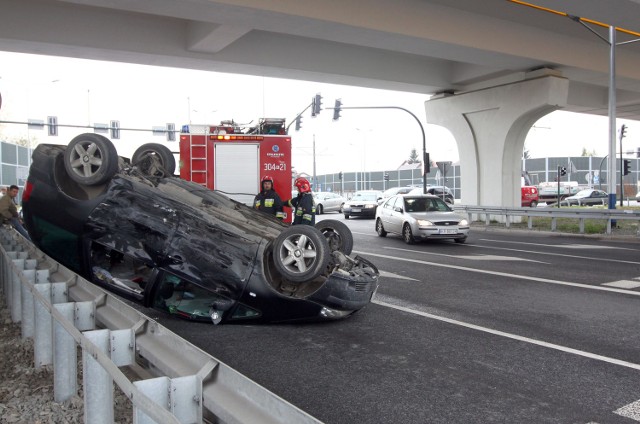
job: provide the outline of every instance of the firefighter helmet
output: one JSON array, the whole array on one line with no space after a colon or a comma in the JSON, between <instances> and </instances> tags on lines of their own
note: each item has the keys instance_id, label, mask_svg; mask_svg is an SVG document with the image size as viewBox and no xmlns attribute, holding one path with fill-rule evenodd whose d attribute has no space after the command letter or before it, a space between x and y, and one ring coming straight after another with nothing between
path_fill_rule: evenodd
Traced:
<instances>
[{"instance_id":1,"label":"firefighter helmet","mask_svg":"<svg viewBox=\"0 0 640 424\"><path fill-rule=\"evenodd\" d=\"M264 189L264 183L266 182L270 182L272 185L272 189L273 187L273 179L271 176L267 175L265 175L261 180L261 187L263 191Z\"/></svg>"},{"instance_id":2,"label":"firefighter helmet","mask_svg":"<svg viewBox=\"0 0 640 424\"><path fill-rule=\"evenodd\" d=\"M309 182L306 178L300 177L299 177L295 180L294 184L300 193L304 193L309 192L311 191L311 187Z\"/></svg>"}]
</instances>

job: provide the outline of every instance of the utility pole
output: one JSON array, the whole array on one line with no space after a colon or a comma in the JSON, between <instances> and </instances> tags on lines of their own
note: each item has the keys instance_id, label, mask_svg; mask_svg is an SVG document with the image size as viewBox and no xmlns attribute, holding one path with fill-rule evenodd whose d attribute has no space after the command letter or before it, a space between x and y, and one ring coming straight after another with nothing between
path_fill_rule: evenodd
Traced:
<instances>
[{"instance_id":1,"label":"utility pole","mask_svg":"<svg viewBox=\"0 0 640 424\"><path fill-rule=\"evenodd\" d=\"M316 148L315 133L313 136L313 190L318 192L317 188L316 169Z\"/></svg>"}]
</instances>

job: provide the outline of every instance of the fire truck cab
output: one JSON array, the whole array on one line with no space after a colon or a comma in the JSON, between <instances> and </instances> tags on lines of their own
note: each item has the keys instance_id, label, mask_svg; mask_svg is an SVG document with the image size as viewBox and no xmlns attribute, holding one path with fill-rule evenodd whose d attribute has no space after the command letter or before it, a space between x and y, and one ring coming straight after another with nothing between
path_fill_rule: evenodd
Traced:
<instances>
[{"instance_id":1,"label":"fire truck cab","mask_svg":"<svg viewBox=\"0 0 640 424\"><path fill-rule=\"evenodd\" d=\"M274 188L283 201L291 197L292 178L291 163L291 137L286 133L285 120L277 118L262 118L257 125L245 130L233 121L223 121L218 125L186 125L182 127L180 138L180 178L203 185L212 190L218 190L235 200L251 206L254 198L261 188L260 180L265 176L273 177ZM284 222L291 222L291 212L289 208L285 208L286 217Z\"/></svg>"}]
</instances>

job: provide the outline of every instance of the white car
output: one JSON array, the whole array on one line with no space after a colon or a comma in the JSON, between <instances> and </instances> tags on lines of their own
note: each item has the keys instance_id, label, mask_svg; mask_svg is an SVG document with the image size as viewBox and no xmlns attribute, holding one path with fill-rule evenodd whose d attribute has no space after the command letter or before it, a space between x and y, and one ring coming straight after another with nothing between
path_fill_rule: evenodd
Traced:
<instances>
[{"instance_id":1,"label":"white car","mask_svg":"<svg viewBox=\"0 0 640 424\"><path fill-rule=\"evenodd\" d=\"M313 195L316 207L316 214L320 215L326 212L342 212L342 208L346 200L345 198L336 193L330 192L314 192Z\"/></svg>"},{"instance_id":2,"label":"white car","mask_svg":"<svg viewBox=\"0 0 640 424\"><path fill-rule=\"evenodd\" d=\"M411 195L407 194L392 197L385 201L377 208L375 226L378 236L385 237L389 232L401 235L407 244L412 244L416 241L430 239L452 239L457 243L465 243L470 229L469 223L466 218L453 211L442 199L434 195L424 194Z\"/></svg>"}]
</instances>

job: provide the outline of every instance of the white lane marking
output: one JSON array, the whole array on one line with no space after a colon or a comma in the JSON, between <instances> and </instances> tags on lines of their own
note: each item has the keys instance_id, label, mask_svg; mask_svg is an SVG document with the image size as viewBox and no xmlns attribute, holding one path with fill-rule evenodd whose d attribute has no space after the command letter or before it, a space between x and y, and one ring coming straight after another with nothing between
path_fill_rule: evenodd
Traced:
<instances>
[{"instance_id":1,"label":"white lane marking","mask_svg":"<svg viewBox=\"0 0 640 424\"><path fill-rule=\"evenodd\" d=\"M561 351L568 353L617 365L633 369L640 371L640 364L633 363L580 350L538 340L484 327L477 325L435 315L424 312L385 302L373 299L372 303L406 312L455 325L507 338Z\"/></svg>"},{"instance_id":2,"label":"white lane marking","mask_svg":"<svg viewBox=\"0 0 640 424\"><path fill-rule=\"evenodd\" d=\"M602 285L611 287L615 287L628 289L632 289L640 287L640 281L624 280L618 280L620 281L616 281L607 283L603 283Z\"/></svg>"},{"instance_id":3,"label":"white lane marking","mask_svg":"<svg viewBox=\"0 0 640 424\"><path fill-rule=\"evenodd\" d=\"M472 268L454 265L443 264L439 263L406 258L402 258L393 256L361 251L354 251L355 253L383 258L400 261L409 262L466 271L477 273L493 275L539 282L595 290L626 294L627 295L631 295L640 296L640 292L636 292L622 289L588 285L584 284L542 278L529 276L519 275L493 271Z\"/></svg>"},{"instance_id":4,"label":"white lane marking","mask_svg":"<svg viewBox=\"0 0 640 424\"><path fill-rule=\"evenodd\" d=\"M468 243L461 246L472 247L478 247L486 249L492 249L512 251L515 252L528 253L540 255L548 255L556 257L564 257L580 259L587 259L593 261L600 261L616 263L621 263L639 265L640 262L636 261L617 260L615 259L593 257L573 255L549 252L545 252L525 250L508 248L480 245L470 244Z\"/></svg>"},{"instance_id":5,"label":"white lane marking","mask_svg":"<svg viewBox=\"0 0 640 424\"><path fill-rule=\"evenodd\" d=\"M365 236L378 237L376 233L370 234L372 233L366 233L356 232L352 231L352 234L365 235Z\"/></svg>"},{"instance_id":6,"label":"white lane marking","mask_svg":"<svg viewBox=\"0 0 640 424\"><path fill-rule=\"evenodd\" d=\"M640 400L634 402L620 408L613 413L632 419L636 421L640 421Z\"/></svg>"},{"instance_id":7,"label":"white lane marking","mask_svg":"<svg viewBox=\"0 0 640 424\"><path fill-rule=\"evenodd\" d=\"M511 241L505 240L483 239L478 239L484 241L488 241L498 243L521 244L548 247L557 247L573 249L609 249L632 250L636 250L638 249L629 248L614 246L592 245L576 244L546 244L527 242Z\"/></svg>"},{"instance_id":8,"label":"white lane marking","mask_svg":"<svg viewBox=\"0 0 640 424\"><path fill-rule=\"evenodd\" d=\"M472 255L452 255L448 254L436 253L429 251L421 251L410 249L390 247L385 246L384 249L404 251L416 253L420 253L437 256L441 256L454 258L458 259L479 260L489 260L512 261L526 261L531 262L542 263L547 264L547 262L538 261L525 258L513 257L508 256L488 255L484 255L480 254L471 256Z\"/></svg>"},{"instance_id":9,"label":"white lane marking","mask_svg":"<svg viewBox=\"0 0 640 424\"><path fill-rule=\"evenodd\" d=\"M404 276L389 272L380 270L379 269L380 277L385 277L399 279L415 281L420 281L418 280L410 277Z\"/></svg>"}]
</instances>

